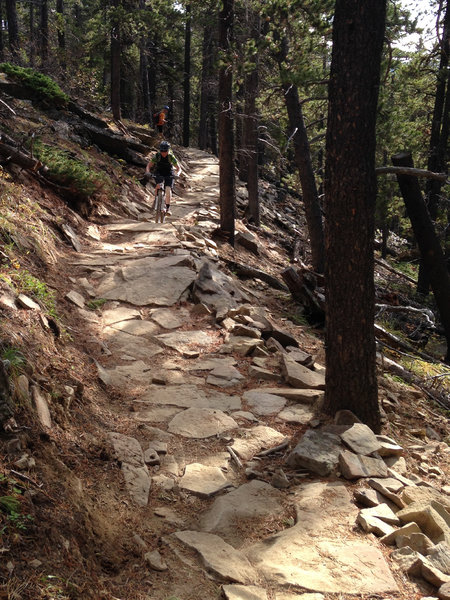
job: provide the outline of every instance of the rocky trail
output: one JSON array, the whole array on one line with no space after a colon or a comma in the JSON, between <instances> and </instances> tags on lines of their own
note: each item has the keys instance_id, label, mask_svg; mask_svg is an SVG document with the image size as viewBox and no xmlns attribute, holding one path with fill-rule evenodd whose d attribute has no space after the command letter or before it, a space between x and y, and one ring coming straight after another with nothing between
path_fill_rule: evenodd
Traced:
<instances>
[{"instance_id":1,"label":"rocky trail","mask_svg":"<svg viewBox=\"0 0 450 600\"><path fill-rule=\"evenodd\" d=\"M320 414L325 378L320 342L298 326L269 310L279 293L261 281L242 282L220 269L218 244L210 238L218 219L218 165L214 156L188 149L185 160L190 186L172 205L173 215L165 224L155 224L141 201L134 205L136 219L111 222L99 227L90 247L68 257L68 298L75 306L79 326L111 404L104 416L104 459L102 475L92 473L91 490L94 495L99 476L111 493L98 498L106 515L121 513L123 547L128 549L128 577L116 573L109 582L117 599L134 600L125 590L134 578L153 600L177 600L225 598L229 600L324 600L349 597L386 599L450 598L450 490L446 482L450 457L449 447L431 426L421 438L406 431L401 417L402 395L414 395L412 388L394 393L382 389L388 436L377 436L350 414L342 413L332 423ZM52 426L44 401L39 417L45 426ZM87 302L99 303L96 311L86 309ZM430 416L418 399L418 408Z\"/></svg>"}]
</instances>

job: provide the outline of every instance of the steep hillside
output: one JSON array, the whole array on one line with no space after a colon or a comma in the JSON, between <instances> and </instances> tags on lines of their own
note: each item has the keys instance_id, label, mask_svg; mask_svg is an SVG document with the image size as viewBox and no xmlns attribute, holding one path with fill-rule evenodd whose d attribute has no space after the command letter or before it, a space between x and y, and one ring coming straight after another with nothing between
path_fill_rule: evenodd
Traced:
<instances>
[{"instance_id":1,"label":"steep hillside","mask_svg":"<svg viewBox=\"0 0 450 600\"><path fill-rule=\"evenodd\" d=\"M36 599L183 600L194 598L261 598L281 600L301 599L304 592L317 592L317 598L370 597L420 598L435 593L438 586L420 576L407 577L395 568L388 549L356 525L357 512L351 494L362 485L360 477L342 476L342 464L322 471L285 461L306 432L344 432L319 411L323 392L324 351L320 306L320 277L311 288L320 312L293 300L280 275L291 263L308 270L308 249L301 201L261 181L263 225L258 231L245 224L245 187L239 186L239 242L234 250L213 236L218 223L218 175L216 158L192 149L174 148L183 163L183 175L177 185L172 218L157 226L151 214L152 190L142 187L143 164L156 143L151 132L128 123L126 131L78 107L48 110L27 98L17 99L10 88L0 107L1 140L18 154L3 158L0 167L0 312L0 342L4 369L0 401L3 430L0 435L0 598ZM405 486L430 490L448 510L449 436L446 367L411 356L405 364L423 389L407 385L398 375L387 374L388 358L400 363L402 356L385 345L379 371L380 399L384 412L384 432L398 444ZM377 270L378 301L386 305L414 304L411 282L386 264ZM406 332L421 329L421 322L391 316L386 307L383 325ZM237 495L232 508L216 506L230 488ZM439 353L440 337L432 331L429 351ZM292 554L295 564L276 562ZM305 571L295 573L296 563L305 565ZM358 547L367 559L358 561Z\"/></svg>"}]
</instances>

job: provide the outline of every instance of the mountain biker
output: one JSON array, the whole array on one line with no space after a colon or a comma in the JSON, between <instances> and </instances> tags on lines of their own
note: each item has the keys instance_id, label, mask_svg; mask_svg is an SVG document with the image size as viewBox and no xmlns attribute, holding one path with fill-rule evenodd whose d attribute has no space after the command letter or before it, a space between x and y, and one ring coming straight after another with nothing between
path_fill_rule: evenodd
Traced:
<instances>
[{"instance_id":1,"label":"mountain biker","mask_svg":"<svg viewBox=\"0 0 450 600\"><path fill-rule=\"evenodd\" d=\"M167 117L169 110L169 106L165 105L159 112L154 114L156 124L156 128L158 132L158 133L162 134L164 125L167 123Z\"/></svg>"},{"instance_id":2,"label":"mountain biker","mask_svg":"<svg viewBox=\"0 0 450 600\"><path fill-rule=\"evenodd\" d=\"M153 172L155 176L156 185L155 192L155 203L158 189L160 188L160 183L164 180L166 191L166 214L171 216L170 206L174 181L174 170L175 168L177 177L181 172L181 167L179 164L177 159L171 150L169 142L165 141L162 141L159 146L159 151L151 158L146 167L145 175L150 178L150 173Z\"/></svg>"}]
</instances>

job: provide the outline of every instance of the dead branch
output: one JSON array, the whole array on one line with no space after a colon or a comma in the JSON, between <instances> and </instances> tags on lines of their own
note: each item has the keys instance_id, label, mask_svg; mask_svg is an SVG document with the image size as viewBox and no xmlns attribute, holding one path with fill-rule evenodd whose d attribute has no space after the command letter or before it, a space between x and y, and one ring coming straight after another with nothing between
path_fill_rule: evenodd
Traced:
<instances>
[{"instance_id":1,"label":"dead branch","mask_svg":"<svg viewBox=\"0 0 450 600\"><path fill-rule=\"evenodd\" d=\"M447 182L448 175L445 173L435 173L431 171L409 167L400 167L383 166L375 169L376 175L388 174L405 175L431 179L435 179L443 182Z\"/></svg>"},{"instance_id":2,"label":"dead branch","mask_svg":"<svg viewBox=\"0 0 450 600\"><path fill-rule=\"evenodd\" d=\"M375 264L376 264L397 275L406 279L410 282L415 285L417 285L417 281L414 280L414 279L402 272L397 270L388 264L384 261L380 259L375 259Z\"/></svg>"},{"instance_id":3,"label":"dead branch","mask_svg":"<svg viewBox=\"0 0 450 600\"><path fill-rule=\"evenodd\" d=\"M288 288L280 281L271 275L261 270L252 267L248 265L244 265L231 260L225 259L227 266L239 276L252 279L257 278L269 284L273 288L288 292Z\"/></svg>"},{"instance_id":4,"label":"dead branch","mask_svg":"<svg viewBox=\"0 0 450 600\"><path fill-rule=\"evenodd\" d=\"M239 469L243 469L244 468L242 463L241 461L235 452L231 447L232 446L226 446L226 448L229 453L231 457L235 462L237 466Z\"/></svg>"},{"instance_id":5,"label":"dead branch","mask_svg":"<svg viewBox=\"0 0 450 600\"><path fill-rule=\"evenodd\" d=\"M381 314L386 311L393 312L400 312L413 313L421 315L424 319L428 328L434 330L436 326L435 323L435 318L433 312L430 310L425 308L419 309L414 307L408 306L396 306L384 304L376 304L375 307L379 312L377 315L377 317Z\"/></svg>"},{"instance_id":6,"label":"dead branch","mask_svg":"<svg viewBox=\"0 0 450 600\"><path fill-rule=\"evenodd\" d=\"M9 144L0 141L0 153L5 159L7 163L12 162L34 173L40 172L45 173L49 170L39 161L18 150ZM0 139L3 140L3 136L0 132Z\"/></svg>"},{"instance_id":7,"label":"dead branch","mask_svg":"<svg viewBox=\"0 0 450 600\"><path fill-rule=\"evenodd\" d=\"M408 383L413 385L418 388L444 408L449 409L450 407L450 395L444 391L440 392L431 388L427 388L423 381L415 375L394 361L381 354L380 359L381 366L383 370L398 376Z\"/></svg>"},{"instance_id":8,"label":"dead branch","mask_svg":"<svg viewBox=\"0 0 450 600\"><path fill-rule=\"evenodd\" d=\"M431 356L416 350L412 345L387 331L382 327L376 324L374 324L375 333L377 337L377 341L379 341L378 338L380 338L388 341L394 349L398 350L402 350L412 355L412 358L416 358L418 357L428 362L435 363L439 361Z\"/></svg>"},{"instance_id":9,"label":"dead branch","mask_svg":"<svg viewBox=\"0 0 450 600\"><path fill-rule=\"evenodd\" d=\"M0 103L5 106L8 110L10 110L12 114L16 115L16 112L5 102L1 99L0 98Z\"/></svg>"}]
</instances>

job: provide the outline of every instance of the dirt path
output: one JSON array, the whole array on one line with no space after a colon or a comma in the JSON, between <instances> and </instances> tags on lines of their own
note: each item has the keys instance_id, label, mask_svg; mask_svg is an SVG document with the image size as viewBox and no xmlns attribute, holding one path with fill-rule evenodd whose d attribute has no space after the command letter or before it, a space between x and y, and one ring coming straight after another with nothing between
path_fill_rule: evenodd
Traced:
<instances>
[{"instance_id":1,"label":"dirt path","mask_svg":"<svg viewBox=\"0 0 450 600\"><path fill-rule=\"evenodd\" d=\"M172 203L173 216L163 226L154 224L140 206L140 220L112 223L103 227L106 236L91 253L80 254L73 265L80 287L97 299L106 300L97 319L90 317L98 348L97 361L98 375L111 394L111 411L115 419L105 437L121 468L111 480L115 487L110 510L118 498L124 505L124 547L130 548L128 558L152 600L183 600L224 596L230 600L315 600L342 597L412 598L418 589L391 570L386 548L373 536L366 536L354 526L359 512L352 499L352 484L334 474L320 475L298 466L290 468L284 463L301 431L315 431L324 382L322 367L311 359L303 329L283 321L265 308L274 292L261 282L245 285L221 272L218 259L220 249L210 236L218 220L218 163L204 152L189 150L187 161L190 189ZM125 584L117 580L117 596L124 599ZM279 446L273 453L263 453Z\"/></svg>"}]
</instances>

